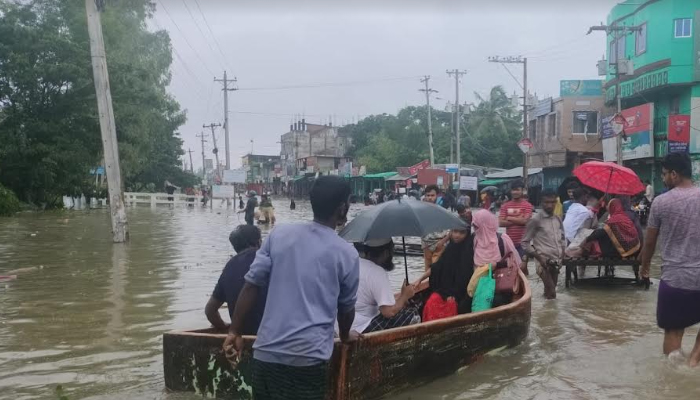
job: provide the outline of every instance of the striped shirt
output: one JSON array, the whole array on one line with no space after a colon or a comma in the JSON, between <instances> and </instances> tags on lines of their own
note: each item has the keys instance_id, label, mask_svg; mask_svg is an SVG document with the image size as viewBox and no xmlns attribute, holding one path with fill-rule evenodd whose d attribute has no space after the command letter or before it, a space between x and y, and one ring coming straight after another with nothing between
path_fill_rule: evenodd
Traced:
<instances>
[{"instance_id":1,"label":"striped shirt","mask_svg":"<svg viewBox=\"0 0 700 400\"><path fill-rule=\"evenodd\" d=\"M499 215L499 219L505 219L508 217L524 217L528 219L532 216L534 207L528 201L522 200L516 201L512 200L502 204ZM506 227L506 233L513 241L516 245L520 245L522 239L526 232L526 225L514 225Z\"/></svg>"}]
</instances>

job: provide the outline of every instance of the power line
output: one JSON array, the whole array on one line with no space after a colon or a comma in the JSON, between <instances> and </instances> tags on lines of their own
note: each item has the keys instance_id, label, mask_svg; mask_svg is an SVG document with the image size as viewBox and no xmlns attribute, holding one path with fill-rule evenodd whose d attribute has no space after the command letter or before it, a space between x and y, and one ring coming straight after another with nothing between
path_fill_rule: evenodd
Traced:
<instances>
[{"instance_id":1,"label":"power line","mask_svg":"<svg viewBox=\"0 0 700 400\"><path fill-rule=\"evenodd\" d=\"M195 54L206 70L213 76L214 74L208 66L207 64L201 56L197 51L191 44L187 38L187 35L183 32L179 26L175 21L165 6L163 1L158 0L158 2L161 6L165 12L168 17L172 22L180 33L186 43Z\"/></svg>"},{"instance_id":2,"label":"power line","mask_svg":"<svg viewBox=\"0 0 700 400\"><path fill-rule=\"evenodd\" d=\"M218 41L212 31L209 23L206 17L201 8L198 0L195 0L195 3L200 13L201 14L207 28L210 33L213 40L222 57L223 60L226 61L226 57L222 50L221 51L221 47L218 42Z\"/></svg>"},{"instance_id":3,"label":"power line","mask_svg":"<svg viewBox=\"0 0 700 400\"><path fill-rule=\"evenodd\" d=\"M500 63L500 64L510 75L520 87L520 88L524 90L524 88L522 84L520 82L510 70L505 63Z\"/></svg>"},{"instance_id":4,"label":"power line","mask_svg":"<svg viewBox=\"0 0 700 400\"><path fill-rule=\"evenodd\" d=\"M182 0L182 2L194 23L197 28L197 29L204 39L212 53L214 53L215 59L219 57L215 54L216 52L211 45L210 42L200 27L198 23L190 9L185 0ZM226 68L225 64L221 63L222 69L226 69Z\"/></svg>"},{"instance_id":5,"label":"power line","mask_svg":"<svg viewBox=\"0 0 700 400\"><path fill-rule=\"evenodd\" d=\"M293 85L289 85L270 87L259 87L239 88L240 91L254 91L277 90L303 89L310 88L338 87L368 84L393 81L410 80L414 80L423 77L421 76L411 76L409 77L403 77L385 78L369 80L359 81L335 82L318 83L314 84Z\"/></svg>"}]
</instances>

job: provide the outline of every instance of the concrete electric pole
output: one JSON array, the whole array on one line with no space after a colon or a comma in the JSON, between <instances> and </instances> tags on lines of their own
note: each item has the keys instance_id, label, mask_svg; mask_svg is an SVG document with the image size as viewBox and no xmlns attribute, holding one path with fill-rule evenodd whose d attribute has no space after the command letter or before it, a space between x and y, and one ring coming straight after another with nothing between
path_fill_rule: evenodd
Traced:
<instances>
[{"instance_id":1,"label":"concrete electric pole","mask_svg":"<svg viewBox=\"0 0 700 400\"><path fill-rule=\"evenodd\" d=\"M218 153L218 149L216 140L215 129L216 127L220 127L222 125L219 123L212 123L209 125L203 125L203 128L210 128L211 130L212 135L212 139L214 147L213 152L215 156L216 166L216 176L221 177L220 169L220 165Z\"/></svg>"},{"instance_id":2,"label":"concrete electric pole","mask_svg":"<svg viewBox=\"0 0 700 400\"><path fill-rule=\"evenodd\" d=\"M203 178L206 178L206 169L205 158L205 154L204 143L207 141L205 140L206 134L203 132L195 136L201 138L201 142L202 160L202 167L203 171L202 173Z\"/></svg>"},{"instance_id":3,"label":"concrete electric pole","mask_svg":"<svg viewBox=\"0 0 700 400\"><path fill-rule=\"evenodd\" d=\"M85 0L90 47L100 126L108 188L113 239L115 243L127 242L129 236L127 218L124 204L120 171L120 163L114 116L102 30L97 0Z\"/></svg>"},{"instance_id":4,"label":"concrete electric pole","mask_svg":"<svg viewBox=\"0 0 700 400\"><path fill-rule=\"evenodd\" d=\"M430 77L431 76L427 75L420 81L425 84L425 89L419 89L419 91L424 92L426 96L426 100L428 116L428 134L429 144L430 160L431 168L434 164L434 153L433 142L432 123L432 119L430 101L430 97L431 93L438 93L438 91L433 89L429 88L429 83Z\"/></svg>"},{"instance_id":5,"label":"concrete electric pole","mask_svg":"<svg viewBox=\"0 0 700 400\"><path fill-rule=\"evenodd\" d=\"M189 157L190 161L190 172L193 173L193 163L192 156L193 150L192 152L191 148L188 148Z\"/></svg>"},{"instance_id":6,"label":"concrete electric pole","mask_svg":"<svg viewBox=\"0 0 700 400\"><path fill-rule=\"evenodd\" d=\"M514 57L490 57L488 62L492 62L504 64L523 64L523 119L522 138L524 139L528 137L528 100L527 77L527 59L520 56ZM526 192L528 188L529 174L528 170L529 164L528 154L523 154L523 181Z\"/></svg>"},{"instance_id":7,"label":"concrete electric pole","mask_svg":"<svg viewBox=\"0 0 700 400\"><path fill-rule=\"evenodd\" d=\"M589 28L588 35L594 31L603 31L609 35L614 33L615 53L615 62L610 64L615 64L615 93L617 105L617 112L618 116L622 112L620 82L620 61L621 61L619 45L622 37L625 37L629 33L639 31L643 28L640 26L625 26L615 24L611 25L605 25L593 26ZM616 135L616 156L617 164L623 165L622 144L622 132ZM608 58L612 59L613 55L611 53Z\"/></svg>"},{"instance_id":8,"label":"concrete electric pole","mask_svg":"<svg viewBox=\"0 0 700 400\"><path fill-rule=\"evenodd\" d=\"M456 163L458 166L458 171L461 164L460 135L461 135L460 128L460 113L459 90L459 82L460 76L464 75L468 72L456 69L452 71L446 71L449 76L455 75L455 142ZM459 171L456 175L459 176Z\"/></svg>"},{"instance_id":9,"label":"concrete electric pole","mask_svg":"<svg viewBox=\"0 0 700 400\"><path fill-rule=\"evenodd\" d=\"M238 90L234 87L229 87L230 82L234 84L238 81L235 77L230 81L227 77L227 73L225 70L223 79L214 79L215 82L223 82L224 102L224 114L225 144L225 152L226 170L230 170L231 166L230 160L229 131L229 122L228 99L228 92Z\"/></svg>"}]
</instances>

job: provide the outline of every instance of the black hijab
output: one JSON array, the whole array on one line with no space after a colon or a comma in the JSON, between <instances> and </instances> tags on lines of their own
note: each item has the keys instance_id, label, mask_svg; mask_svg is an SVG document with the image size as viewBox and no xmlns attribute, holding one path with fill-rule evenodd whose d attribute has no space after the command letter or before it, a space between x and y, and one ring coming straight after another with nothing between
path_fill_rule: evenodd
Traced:
<instances>
[{"instance_id":1,"label":"black hijab","mask_svg":"<svg viewBox=\"0 0 700 400\"><path fill-rule=\"evenodd\" d=\"M434 292L439 293L444 300L450 297L454 297L458 303L466 296L467 286L472 276L474 268L473 261L474 256L473 251L473 239L470 233L461 243L449 242L444 251L436 263L431 266L431 274L429 279L430 289Z\"/></svg>"}]
</instances>

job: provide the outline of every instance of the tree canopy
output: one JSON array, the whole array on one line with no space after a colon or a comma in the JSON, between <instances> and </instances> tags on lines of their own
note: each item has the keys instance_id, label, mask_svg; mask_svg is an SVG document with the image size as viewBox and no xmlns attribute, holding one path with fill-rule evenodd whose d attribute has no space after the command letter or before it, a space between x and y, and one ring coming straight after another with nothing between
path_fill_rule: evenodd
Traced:
<instances>
[{"instance_id":1,"label":"tree canopy","mask_svg":"<svg viewBox=\"0 0 700 400\"><path fill-rule=\"evenodd\" d=\"M340 128L354 139L350 155L361 165L365 165L368 172L374 173L394 170L398 167L412 165L429 158L427 118L427 107L409 106L399 111L397 115L382 114L367 117L354 124ZM522 115L512 104L502 87L496 86L491 90L488 98L483 98L476 93L478 103L471 108L462 110L460 143L462 163L505 168L512 168L522 164L522 154L516 145L522 134L521 123ZM435 162L439 164L450 162L450 144L453 128L453 113L431 109Z\"/></svg>"},{"instance_id":2,"label":"tree canopy","mask_svg":"<svg viewBox=\"0 0 700 400\"><path fill-rule=\"evenodd\" d=\"M0 182L15 192L21 200L38 204L55 204L64 195L90 192L95 179L89 176L90 169L102 164L102 149L84 5L81 1L53 0L34 0L27 2L0 1ZM181 170L179 158L183 153L177 130L186 120L185 113L166 90L171 78L170 67L172 60L170 39L166 31L150 32L145 23L153 11L153 4L148 0L120 0L107 3L106 9L101 14L123 178L126 188L136 190L150 184L158 187L167 179L185 185L195 181L195 177Z\"/></svg>"}]
</instances>

